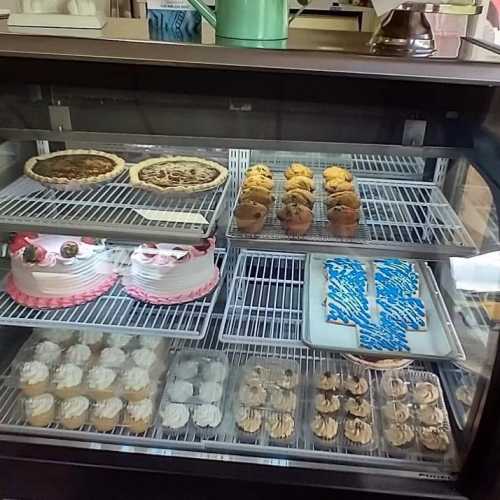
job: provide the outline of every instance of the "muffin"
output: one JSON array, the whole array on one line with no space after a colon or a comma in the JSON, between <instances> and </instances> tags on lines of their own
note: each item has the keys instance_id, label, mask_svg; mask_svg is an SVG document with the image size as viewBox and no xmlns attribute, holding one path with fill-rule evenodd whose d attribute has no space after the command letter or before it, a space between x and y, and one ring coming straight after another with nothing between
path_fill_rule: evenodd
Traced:
<instances>
[{"instance_id":1,"label":"muffin","mask_svg":"<svg viewBox=\"0 0 500 500\"><path fill-rule=\"evenodd\" d=\"M239 399L242 404L248 406L255 407L259 407L264 405L267 399L267 391L263 386L259 384L255 385L251 385L243 384L239 390Z\"/></svg>"},{"instance_id":2,"label":"muffin","mask_svg":"<svg viewBox=\"0 0 500 500\"><path fill-rule=\"evenodd\" d=\"M113 430L119 424L120 414L123 408L123 404L122 400L116 397L111 397L111 398L98 401L95 405L92 414L92 421L97 431L106 432Z\"/></svg>"},{"instance_id":3,"label":"muffin","mask_svg":"<svg viewBox=\"0 0 500 500\"><path fill-rule=\"evenodd\" d=\"M338 166L333 165L326 168L323 172L323 176L325 180L328 180L337 178L342 179L346 181L352 181L353 177L351 173L346 168Z\"/></svg>"},{"instance_id":4,"label":"muffin","mask_svg":"<svg viewBox=\"0 0 500 500\"><path fill-rule=\"evenodd\" d=\"M346 419L344 426L344 433L346 438L352 442L358 444L363 445L367 445L372 441L373 437L373 433L372 426L365 421L359 418L355 418L353 419Z\"/></svg>"},{"instance_id":5,"label":"muffin","mask_svg":"<svg viewBox=\"0 0 500 500\"><path fill-rule=\"evenodd\" d=\"M410 410L409 406L399 401L392 401L385 404L382 408L382 412L384 416L387 420L392 421L398 423L405 423L410 417Z\"/></svg>"},{"instance_id":6,"label":"muffin","mask_svg":"<svg viewBox=\"0 0 500 500\"><path fill-rule=\"evenodd\" d=\"M254 175L261 175L265 177L271 178L272 180L273 176L272 172L269 167L263 164L256 164L247 169L246 174L247 177Z\"/></svg>"},{"instance_id":7,"label":"muffin","mask_svg":"<svg viewBox=\"0 0 500 500\"><path fill-rule=\"evenodd\" d=\"M293 204L286 204L277 213L278 218L281 222L281 226L285 230L287 234L298 235L305 235L309 230L313 221L313 212L307 207L303 205Z\"/></svg>"},{"instance_id":8,"label":"muffin","mask_svg":"<svg viewBox=\"0 0 500 500\"><path fill-rule=\"evenodd\" d=\"M102 350L98 361L101 366L112 368L119 368L124 364L126 360L126 356L125 352L121 349L116 347L109 347Z\"/></svg>"},{"instance_id":9,"label":"muffin","mask_svg":"<svg viewBox=\"0 0 500 500\"><path fill-rule=\"evenodd\" d=\"M90 347L84 344L76 344L70 347L69 347L65 354L65 362L75 364L80 366L85 365L90 361L92 353Z\"/></svg>"},{"instance_id":10,"label":"muffin","mask_svg":"<svg viewBox=\"0 0 500 500\"><path fill-rule=\"evenodd\" d=\"M105 341L108 347L123 348L127 346L133 338L133 335L127 334L108 334Z\"/></svg>"},{"instance_id":11,"label":"muffin","mask_svg":"<svg viewBox=\"0 0 500 500\"><path fill-rule=\"evenodd\" d=\"M78 340L80 344L85 344L90 348L92 352L97 352L101 348L104 336L102 332L96 331L83 331L78 334Z\"/></svg>"},{"instance_id":12,"label":"muffin","mask_svg":"<svg viewBox=\"0 0 500 500\"><path fill-rule=\"evenodd\" d=\"M293 189L283 194L282 201L284 205L291 204L303 205L312 210L314 203L314 195L310 191L302 189Z\"/></svg>"},{"instance_id":13,"label":"muffin","mask_svg":"<svg viewBox=\"0 0 500 500\"><path fill-rule=\"evenodd\" d=\"M338 433L338 425L337 420L333 417L329 415L325 415L317 413L313 418L311 422L311 429L314 435L323 440L330 441L336 437Z\"/></svg>"},{"instance_id":14,"label":"muffin","mask_svg":"<svg viewBox=\"0 0 500 500\"><path fill-rule=\"evenodd\" d=\"M246 201L239 203L234 213L239 230L245 233L254 234L260 233L263 229L268 210L265 205L263 205L254 201Z\"/></svg>"},{"instance_id":15,"label":"muffin","mask_svg":"<svg viewBox=\"0 0 500 500\"><path fill-rule=\"evenodd\" d=\"M31 397L41 395L47 391L49 384L49 370L46 365L38 361L33 361L31 362L27 362L23 364L20 373L20 387L24 394Z\"/></svg>"},{"instance_id":16,"label":"muffin","mask_svg":"<svg viewBox=\"0 0 500 500\"><path fill-rule=\"evenodd\" d=\"M86 423L90 404L89 400L83 396L76 396L65 400L61 403L60 416L61 422L64 428L72 430L81 428Z\"/></svg>"},{"instance_id":17,"label":"muffin","mask_svg":"<svg viewBox=\"0 0 500 500\"><path fill-rule=\"evenodd\" d=\"M55 399L53 395L48 393L44 393L27 399L24 401L24 410L26 419L30 425L40 427L47 427L55 420Z\"/></svg>"},{"instance_id":18,"label":"muffin","mask_svg":"<svg viewBox=\"0 0 500 500\"><path fill-rule=\"evenodd\" d=\"M414 397L416 402L420 404L430 404L436 402L439 398L439 391L437 387L433 384L429 382L420 382L415 385Z\"/></svg>"},{"instance_id":19,"label":"muffin","mask_svg":"<svg viewBox=\"0 0 500 500\"><path fill-rule=\"evenodd\" d=\"M61 357L62 351L61 347L57 344L51 341L46 340L36 345L34 352L34 360L38 361L47 365L51 365L57 363Z\"/></svg>"},{"instance_id":20,"label":"muffin","mask_svg":"<svg viewBox=\"0 0 500 500\"><path fill-rule=\"evenodd\" d=\"M184 380L188 380L193 378L197 376L199 371L199 362L194 360L188 360L178 364L175 368L174 373L176 377Z\"/></svg>"},{"instance_id":21,"label":"muffin","mask_svg":"<svg viewBox=\"0 0 500 500\"><path fill-rule=\"evenodd\" d=\"M240 203L251 201L259 203L263 205L268 209L271 207L274 201L274 197L271 191L267 190L266 188L254 186L250 188L244 189L240 195L239 200Z\"/></svg>"},{"instance_id":22,"label":"muffin","mask_svg":"<svg viewBox=\"0 0 500 500\"><path fill-rule=\"evenodd\" d=\"M43 340L47 340L57 344L63 347L67 347L73 342L74 336L74 330L66 329L37 328L35 331Z\"/></svg>"},{"instance_id":23,"label":"muffin","mask_svg":"<svg viewBox=\"0 0 500 500\"><path fill-rule=\"evenodd\" d=\"M329 209L339 205L348 207L354 209L360 209L361 203L359 196L355 192L351 191L341 191L329 195L326 202L327 208Z\"/></svg>"},{"instance_id":24,"label":"muffin","mask_svg":"<svg viewBox=\"0 0 500 500\"><path fill-rule=\"evenodd\" d=\"M211 381L209 382L202 382L199 387L199 396L200 400L206 403L212 403L220 401L222 398L223 392L223 388L221 383Z\"/></svg>"},{"instance_id":25,"label":"muffin","mask_svg":"<svg viewBox=\"0 0 500 500\"><path fill-rule=\"evenodd\" d=\"M116 393L116 384L117 374L113 369L100 366L96 366L89 370L87 377L87 385L89 396L96 400L101 400L110 398Z\"/></svg>"},{"instance_id":26,"label":"muffin","mask_svg":"<svg viewBox=\"0 0 500 500\"><path fill-rule=\"evenodd\" d=\"M423 404L417 410L417 416L420 421L423 425L432 426L439 426L443 424L444 420L444 412L438 407L433 405L429 405Z\"/></svg>"},{"instance_id":27,"label":"muffin","mask_svg":"<svg viewBox=\"0 0 500 500\"><path fill-rule=\"evenodd\" d=\"M296 408L297 400L296 395L293 390L289 390L280 388L274 388L271 390L270 403L273 409L280 411L290 412L294 412Z\"/></svg>"},{"instance_id":28,"label":"muffin","mask_svg":"<svg viewBox=\"0 0 500 500\"><path fill-rule=\"evenodd\" d=\"M203 428L208 428L212 429L218 427L222 420L222 413L218 406L210 404L205 404L196 406L193 412L193 423L197 426Z\"/></svg>"},{"instance_id":29,"label":"muffin","mask_svg":"<svg viewBox=\"0 0 500 500\"><path fill-rule=\"evenodd\" d=\"M332 194L341 193L354 192L354 185L350 182L338 178L334 178L324 182L324 186L325 190L331 195Z\"/></svg>"},{"instance_id":30,"label":"muffin","mask_svg":"<svg viewBox=\"0 0 500 500\"><path fill-rule=\"evenodd\" d=\"M290 368L285 368L272 371L272 381L280 387L286 389L292 389L296 387L299 383L299 376L297 372Z\"/></svg>"},{"instance_id":31,"label":"muffin","mask_svg":"<svg viewBox=\"0 0 500 500\"><path fill-rule=\"evenodd\" d=\"M320 374L316 382L316 386L318 389L325 390L338 391L341 386L341 378L339 373L335 374L329 371L325 371Z\"/></svg>"},{"instance_id":32,"label":"muffin","mask_svg":"<svg viewBox=\"0 0 500 500\"><path fill-rule=\"evenodd\" d=\"M162 425L173 430L178 430L184 428L187 424L190 417L190 413L188 408L186 405L177 403L167 403L160 413L162 420Z\"/></svg>"},{"instance_id":33,"label":"muffin","mask_svg":"<svg viewBox=\"0 0 500 500\"><path fill-rule=\"evenodd\" d=\"M131 357L135 365L142 368L150 370L153 367L157 360L156 354L150 349L144 347L132 351Z\"/></svg>"},{"instance_id":34,"label":"muffin","mask_svg":"<svg viewBox=\"0 0 500 500\"><path fill-rule=\"evenodd\" d=\"M83 391L82 383L83 379L83 370L75 364L67 363L59 366L56 370L53 378L54 392L56 396L62 399L65 399L80 395Z\"/></svg>"},{"instance_id":35,"label":"muffin","mask_svg":"<svg viewBox=\"0 0 500 500\"><path fill-rule=\"evenodd\" d=\"M143 399L143 400L128 404L126 409L125 420L125 424L131 432L138 434L144 433L152 426L153 408L153 402L149 399Z\"/></svg>"},{"instance_id":36,"label":"muffin","mask_svg":"<svg viewBox=\"0 0 500 500\"><path fill-rule=\"evenodd\" d=\"M341 205L336 205L327 211L327 217L330 222L335 225L348 225L357 224L359 220L360 214L360 210Z\"/></svg>"},{"instance_id":37,"label":"muffin","mask_svg":"<svg viewBox=\"0 0 500 500\"><path fill-rule=\"evenodd\" d=\"M266 189L269 191L272 191L274 184L273 180L268 177L262 175L256 174L252 174L247 176L243 182L242 186L243 190L248 189L255 187L258 187Z\"/></svg>"},{"instance_id":38,"label":"muffin","mask_svg":"<svg viewBox=\"0 0 500 500\"><path fill-rule=\"evenodd\" d=\"M122 377L122 382L125 398L130 401L138 401L149 397L151 393L151 383L148 371L146 369L138 367L133 367L125 372Z\"/></svg>"},{"instance_id":39,"label":"muffin","mask_svg":"<svg viewBox=\"0 0 500 500\"><path fill-rule=\"evenodd\" d=\"M283 440L288 439L294 434L295 428L295 421L292 415L288 413L274 412L267 417L266 424L266 429L272 439Z\"/></svg>"},{"instance_id":40,"label":"muffin","mask_svg":"<svg viewBox=\"0 0 500 500\"><path fill-rule=\"evenodd\" d=\"M345 408L348 414L352 415L352 416L365 419L370 417L372 409L370 403L366 399L362 398L354 398L350 397L352 398L348 398L345 404Z\"/></svg>"},{"instance_id":41,"label":"muffin","mask_svg":"<svg viewBox=\"0 0 500 500\"><path fill-rule=\"evenodd\" d=\"M162 351L165 345L165 342L163 338L158 336L142 335L138 337L139 345L144 348L150 349L156 353Z\"/></svg>"},{"instance_id":42,"label":"muffin","mask_svg":"<svg viewBox=\"0 0 500 500\"><path fill-rule=\"evenodd\" d=\"M429 427L421 427L418 433L419 438L421 442L424 447L431 451L440 452L445 452L448 448L450 444L449 436L445 429L438 427L433 426Z\"/></svg>"},{"instance_id":43,"label":"muffin","mask_svg":"<svg viewBox=\"0 0 500 500\"><path fill-rule=\"evenodd\" d=\"M314 399L314 404L316 411L323 414L326 413L334 413L339 410L341 405L339 396L335 395L333 391L319 391L316 395Z\"/></svg>"},{"instance_id":44,"label":"muffin","mask_svg":"<svg viewBox=\"0 0 500 500\"><path fill-rule=\"evenodd\" d=\"M175 380L174 382L170 382L167 387L167 394L171 401L175 402L184 403L193 397L194 391L193 384L187 381L183 380Z\"/></svg>"},{"instance_id":45,"label":"muffin","mask_svg":"<svg viewBox=\"0 0 500 500\"><path fill-rule=\"evenodd\" d=\"M308 167L300 163L292 163L285 172L286 179L290 179L294 177L299 176L307 177L313 179L313 171Z\"/></svg>"},{"instance_id":46,"label":"muffin","mask_svg":"<svg viewBox=\"0 0 500 500\"><path fill-rule=\"evenodd\" d=\"M347 392L354 396L361 396L365 395L368 391L369 387L367 379L363 377L348 375L344 382L344 387Z\"/></svg>"},{"instance_id":47,"label":"muffin","mask_svg":"<svg viewBox=\"0 0 500 500\"><path fill-rule=\"evenodd\" d=\"M384 436L387 441L391 446L399 448L405 448L411 446L414 442L415 437L415 433L413 429L410 425L403 423L398 423L394 422L384 429Z\"/></svg>"},{"instance_id":48,"label":"muffin","mask_svg":"<svg viewBox=\"0 0 500 500\"><path fill-rule=\"evenodd\" d=\"M302 189L311 192L315 190L314 182L311 178L303 176L295 176L285 182L285 191L291 191L297 189Z\"/></svg>"},{"instance_id":49,"label":"muffin","mask_svg":"<svg viewBox=\"0 0 500 500\"><path fill-rule=\"evenodd\" d=\"M239 407L235 414L235 419L237 428L241 431L250 435L254 435L261 430L263 421L263 416L262 411L254 408L243 407Z\"/></svg>"},{"instance_id":50,"label":"muffin","mask_svg":"<svg viewBox=\"0 0 500 500\"><path fill-rule=\"evenodd\" d=\"M227 370L226 366L223 362L217 361L211 361L203 366L202 372L202 376L205 381L222 382L224 381L227 375Z\"/></svg>"},{"instance_id":51,"label":"muffin","mask_svg":"<svg viewBox=\"0 0 500 500\"><path fill-rule=\"evenodd\" d=\"M408 389L407 384L404 380L398 377L387 376L382 378L382 386L385 396L390 399L401 399L405 398L408 393Z\"/></svg>"},{"instance_id":52,"label":"muffin","mask_svg":"<svg viewBox=\"0 0 500 500\"><path fill-rule=\"evenodd\" d=\"M474 395L474 388L468 385L462 385L457 388L457 389L455 394L458 401L459 401L465 405L465 406L470 407L472 406Z\"/></svg>"}]
</instances>

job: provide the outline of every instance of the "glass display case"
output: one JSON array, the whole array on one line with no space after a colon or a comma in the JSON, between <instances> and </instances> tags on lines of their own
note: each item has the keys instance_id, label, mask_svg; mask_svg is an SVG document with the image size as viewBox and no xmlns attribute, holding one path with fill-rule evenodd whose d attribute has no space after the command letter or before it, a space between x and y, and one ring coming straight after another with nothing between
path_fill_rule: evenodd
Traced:
<instances>
[{"instance_id":1,"label":"glass display case","mask_svg":"<svg viewBox=\"0 0 500 500\"><path fill-rule=\"evenodd\" d=\"M500 176L498 170L499 57L462 39L458 57L421 61L375 57L347 49L321 46L315 33L311 50L269 50L122 40L117 33L96 39L52 33L16 33L0 26L0 177L1 290L0 295L0 433L4 459L55 463L94 464L184 476L199 470L199 477L342 489L441 498L495 498L493 486L484 493L478 470L494 476L498 407L497 335L500 318L498 204ZM84 338L122 348L127 359L119 368L120 376L137 362L133 350L146 346L156 352L150 416L143 430L131 427L126 381L110 395L124 400L121 417L106 429L94 414L102 398L95 396L87 373L102 361L102 347L92 345L84 364L85 382L77 393L90 399L89 416L69 426L57 383L60 359L77 359L67 352ZM84 246L99 246L117 278L101 293L76 303L29 302L24 293L11 293L16 258L35 282L46 255L37 246L41 235L64 235L59 253L66 266ZM194 257L207 254L212 243L216 280L201 293L176 301L134 295L127 284L142 257L153 259L166 248L171 269L188 260L178 286L195 278ZM87 189L59 187L36 180L26 165L30 158L68 150L81 155L110 154L124 160L124 167L113 178ZM131 182L129 172L143 161L173 157L198 173L200 165L222 165L228 176L202 192L167 193L141 189ZM37 358L37 344L46 338L60 344L56 359L48 362L56 408L48 421L34 421L28 410L33 398L22 381L23 365ZM342 289L341 302L350 303L359 293L343 278L347 266L357 266L374 333L368 335L354 319L332 318L328 312L337 289ZM397 287L410 275L415 289L404 298L396 291L400 317L385 331L377 322L383 315L385 285ZM354 229L340 234L330 211L335 205L358 211ZM260 203L248 197L248 171L257 164L258 176ZM338 166L349 187L326 189L330 167ZM403 266L406 271L390 284L383 266ZM356 197L355 209L330 197L345 191ZM408 326L415 302L425 310L417 327ZM49 276L63 290L68 267ZM241 205L248 200L254 225L249 231ZM217 407L218 417L200 415L207 402ZM297 186L290 185L292 163L301 175ZM207 382L221 388L218 395L208 391ZM173 285L173 275L168 273L161 283ZM294 203L285 201L295 187ZM181 381L189 394L179 394ZM119 29L119 20L106 29Z\"/></svg>"}]
</instances>

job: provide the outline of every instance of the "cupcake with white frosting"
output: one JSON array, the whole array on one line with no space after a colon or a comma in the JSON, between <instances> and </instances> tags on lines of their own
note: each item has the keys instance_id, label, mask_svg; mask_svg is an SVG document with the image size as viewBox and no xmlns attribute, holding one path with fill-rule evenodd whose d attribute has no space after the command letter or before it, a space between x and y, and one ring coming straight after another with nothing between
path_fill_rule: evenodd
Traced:
<instances>
[{"instance_id":1,"label":"cupcake with white frosting","mask_svg":"<svg viewBox=\"0 0 500 500\"><path fill-rule=\"evenodd\" d=\"M102 350L99 359L99 364L106 367L111 368L119 368L124 364L126 360L126 356L125 352L121 349L116 347L109 347Z\"/></svg>"},{"instance_id":2,"label":"cupcake with white frosting","mask_svg":"<svg viewBox=\"0 0 500 500\"><path fill-rule=\"evenodd\" d=\"M60 416L61 422L64 428L72 430L81 428L86 423L90 404L89 400L83 396L76 396L65 400L61 403Z\"/></svg>"},{"instance_id":3,"label":"cupcake with white frosting","mask_svg":"<svg viewBox=\"0 0 500 500\"><path fill-rule=\"evenodd\" d=\"M174 373L177 378L187 380L194 378L198 375L199 365L198 361L193 360L189 360L178 364L175 368Z\"/></svg>"},{"instance_id":4,"label":"cupcake with white frosting","mask_svg":"<svg viewBox=\"0 0 500 500\"><path fill-rule=\"evenodd\" d=\"M43 394L26 399L24 406L25 414L26 418L30 425L40 427L47 427L55 420L55 399L53 395L48 393Z\"/></svg>"},{"instance_id":5,"label":"cupcake with white frosting","mask_svg":"<svg viewBox=\"0 0 500 500\"><path fill-rule=\"evenodd\" d=\"M63 347L69 346L73 342L74 336L74 330L66 329L53 329L39 328L34 331L44 340L47 340L57 344Z\"/></svg>"},{"instance_id":6,"label":"cupcake with white frosting","mask_svg":"<svg viewBox=\"0 0 500 500\"><path fill-rule=\"evenodd\" d=\"M81 366L83 366L89 363L92 355L91 349L87 345L83 344L75 344L67 349L65 356L65 362L72 363Z\"/></svg>"},{"instance_id":7,"label":"cupcake with white frosting","mask_svg":"<svg viewBox=\"0 0 500 500\"><path fill-rule=\"evenodd\" d=\"M98 401L95 405L92 412L92 421L96 429L101 432L107 432L112 430L119 424L120 414L123 408L123 404L122 400L116 397L111 397L111 398Z\"/></svg>"},{"instance_id":8,"label":"cupcake with white frosting","mask_svg":"<svg viewBox=\"0 0 500 500\"><path fill-rule=\"evenodd\" d=\"M211 404L204 404L196 406L193 412L193 421L195 425L201 428L209 429L213 429L219 426L222 420L222 413L219 407L215 405Z\"/></svg>"},{"instance_id":9,"label":"cupcake with white frosting","mask_svg":"<svg viewBox=\"0 0 500 500\"><path fill-rule=\"evenodd\" d=\"M146 348L136 349L132 352L131 357L135 365L144 369L151 370L157 361L157 357L153 350Z\"/></svg>"},{"instance_id":10,"label":"cupcake with white frosting","mask_svg":"<svg viewBox=\"0 0 500 500\"><path fill-rule=\"evenodd\" d=\"M161 411L162 425L168 429L174 430L180 432L186 426L188 422L190 417L190 413L188 408L186 405L178 403L167 403Z\"/></svg>"},{"instance_id":11,"label":"cupcake with white frosting","mask_svg":"<svg viewBox=\"0 0 500 500\"><path fill-rule=\"evenodd\" d=\"M167 389L167 394L171 401L175 402L184 403L188 401L194 394L194 389L193 384L187 381L183 380L176 380L168 384Z\"/></svg>"},{"instance_id":12,"label":"cupcake with white frosting","mask_svg":"<svg viewBox=\"0 0 500 500\"><path fill-rule=\"evenodd\" d=\"M215 382L202 382L199 387L199 394L200 400L206 403L212 403L220 401L222 399L223 389L222 384Z\"/></svg>"},{"instance_id":13,"label":"cupcake with white frosting","mask_svg":"<svg viewBox=\"0 0 500 500\"><path fill-rule=\"evenodd\" d=\"M150 396L151 392L151 380L148 371L139 367L133 367L125 372L122 378L122 382L124 391L124 397L129 401L139 401Z\"/></svg>"},{"instance_id":14,"label":"cupcake with white frosting","mask_svg":"<svg viewBox=\"0 0 500 500\"><path fill-rule=\"evenodd\" d=\"M87 385L89 396L96 400L101 400L110 398L116 393L116 387L117 373L113 369L101 366L96 366L89 370L87 376Z\"/></svg>"},{"instance_id":15,"label":"cupcake with white frosting","mask_svg":"<svg viewBox=\"0 0 500 500\"><path fill-rule=\"evenodd\" d=\"M47 391L49 383L49 370L46 364L36 361L30 361L32 362L27 362L22 365L20 373L20 387L24 394L31 397L43 394Z\"/></svg>"},{"instance_id":16,"label":"cupcake with white frosting","mask_svg":"<svg viewBox=\"0 0 500 500\"><path fill-rule=\"evenodd\" d=\"M34 353L34 359L47 365L51 365L57 363L61 356L62 351L61 347L57 344L51 341L46 340L36 345Z\"/></svg>"},{"instance_id":17,"label":"cupcake with white frosting","mask_svg":"<svg viewBox=\"0 0 500 500\"><path fill-rule=\"evenodd\" d=\"M103 340L103 333L98 331L81 331L78 335L78 339L79 343L87 345L91 350L93 352L97 352L101 348Z\"/></svg>"},{"instance_id":18,"label":"cupcake with white frosting","mask_svg":"<svg viewBox=\"0 0 500 500\"><path fill-rule=\"evenodd\" d=\"M152 400L148 398L135 402L131 402L127 405L125 423L131 432L138 434L146 432L152 426L153 406Z\"/></svg>"},{"instance_id":19,"label":"cupcake with white frosting","mask_svg":"<svg viewBox=\"0 0 500 500\"><path fill-rule=\"evenodd\" d=\"M53 378L54 390L57 397L64 399L76 396L82 393L83 370L75 364L67 363L59 366L56 370Z\"/></svg>"},{"instance_id":20,"label":"cupcake with white frosting","mask_svg":"<svg viewBox=\"0 0 500 500\"><path fill-rule=\"evenodd\" d=\"M226 365L222 362L218 361L212 361L207 364L203 366L202 373L203 379L208 382L223 382L227 375L227 369Z\"/></svg>"},{"instance_id":21,"label":"cupcake with white frosting","mask_svg":"<svg viewBox=\"0 0 500 500\"><path fill-rule=\"evenodd\" d=\"M150 349L156 353L161 352L165 346L165 341L162 337L156 336L142 335L138 337L139 344L142 348L146 348Z\"/></svg>"},{"instance_id":22,"label":"cupcake with white frosting","mask_svg":"<svg viewBox=\"0 0 500 500\"><path fill-rule=\"evenodd\" d=\"M105 342L108 347L125 348L130 342L133 338L133 335L125 334L108 334Z\"/></svg>"}]
</instances>

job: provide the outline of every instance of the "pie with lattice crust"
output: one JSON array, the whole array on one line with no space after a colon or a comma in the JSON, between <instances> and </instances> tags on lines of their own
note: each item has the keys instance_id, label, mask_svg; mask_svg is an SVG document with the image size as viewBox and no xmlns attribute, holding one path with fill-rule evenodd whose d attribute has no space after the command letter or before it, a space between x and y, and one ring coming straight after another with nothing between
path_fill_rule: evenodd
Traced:
<instances>
[{"instance_id":1,"label":"pie with lattice crust","mask_svg":"<svg viewBox=\"0 0 500 500\"><path fill-rule=\"evenodd\" d=\"M126 168L124 160L113 154L91 150L66 150L39 156L32 158L26 162L24 170L26 175L48 187L58 189L78 190L96 186L110 181L120 174Z\"/></svg>"},{"instance_id":2,"label":"pie with lattice crust","mask_svg":"<svg viewBox=\"0 0 500 500\"><path fill-rule=\"evenodd\" d=\"M130 168L130 179L133 186L143 189L160 193L173 193L186 194L210 190L224 184L228 176L228 170L216 162L195 157L174 156L145 160Z\"/></svg>"}]
</instances>

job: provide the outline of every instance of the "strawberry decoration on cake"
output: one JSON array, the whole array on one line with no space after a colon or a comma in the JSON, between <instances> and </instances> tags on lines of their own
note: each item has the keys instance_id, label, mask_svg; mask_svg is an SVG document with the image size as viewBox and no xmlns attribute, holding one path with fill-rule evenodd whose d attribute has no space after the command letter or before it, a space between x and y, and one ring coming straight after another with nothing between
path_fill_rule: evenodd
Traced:
<instances>
[{"instance_id":1,"label":"strawberry decoration on cake","mask_svg":"<svg viewBox=\"0 0 500 500\"><path fill-rule=\"evenodd\" d=\"M46 258L47 252L43 247L31 244L27 244L24 248L22 256L24 262L27 263L34 263L32 264L40 263Z\"/></svg>"}]
</instances>

